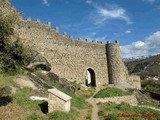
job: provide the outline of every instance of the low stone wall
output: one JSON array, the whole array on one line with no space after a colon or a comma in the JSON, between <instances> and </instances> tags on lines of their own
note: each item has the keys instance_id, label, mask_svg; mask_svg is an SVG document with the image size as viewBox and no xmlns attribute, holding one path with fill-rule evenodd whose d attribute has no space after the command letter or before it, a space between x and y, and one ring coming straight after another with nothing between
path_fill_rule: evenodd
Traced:
<instances>
[{"instance_id":1,"label":"low stone wall","mask_svg":"<svg viewBox=\"0 0 160 120\"><path fill-rule=\"evenodd\" d=\"M129 78L129 83L130 81L134 88L135 88L139 90L141 90L141 87L140 76L134 75L130 75Z\"/></svg>"},{"instance_id":2,"label":"low stone wall","mask_svg":"<svg viewBox=\"0 0 160 120\"><path fill-rule=\"evenodd\" d=\"M138 104L138 102L135 96L133 95L129 96L119 96L113 97L99 98L94 98L94 101L97 103L105 103L112 102L118 104L123 103L121 102L125 102L131 105L135 105L134 106Z\"/></svg>"}]
</instances>

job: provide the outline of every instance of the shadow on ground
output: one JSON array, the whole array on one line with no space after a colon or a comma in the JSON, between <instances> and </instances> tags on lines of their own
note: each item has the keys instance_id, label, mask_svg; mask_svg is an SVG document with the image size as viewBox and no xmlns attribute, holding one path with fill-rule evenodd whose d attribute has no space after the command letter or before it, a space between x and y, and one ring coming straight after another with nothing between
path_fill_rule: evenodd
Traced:
<instances>
[{"instance_id":1,"label":"shadow on ground","mask_svg":"<svg viewBox=\"0 0 160 120\"><path fill-rule=\"evenodd\" d=\"M12 103L13 100L12 97L8 96L1 96L0 99L0 108L1 106L5 106L9 103Z\"/></svg>"}]
</instances>

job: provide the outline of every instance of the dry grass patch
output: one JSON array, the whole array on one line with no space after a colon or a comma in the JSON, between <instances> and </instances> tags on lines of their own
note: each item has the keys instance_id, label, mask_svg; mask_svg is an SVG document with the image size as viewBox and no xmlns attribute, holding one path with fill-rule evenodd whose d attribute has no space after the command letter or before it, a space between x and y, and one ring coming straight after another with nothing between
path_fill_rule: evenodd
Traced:
<instances>
[{"instance_id":1,"label":"dry grass patch","mask_svg":"<svg viewBox=\"0 0 160 120\"><path fill-rule=\"evenodd\" d=\"M9 103L9 104L5 106L1 106L0 109L0 117L1 115L0 120L16 120L20 119L23 120L27 115L31 114L31 111L27 109L24 107L20 106L15 103Z\"/></svg>"}]
</instances>

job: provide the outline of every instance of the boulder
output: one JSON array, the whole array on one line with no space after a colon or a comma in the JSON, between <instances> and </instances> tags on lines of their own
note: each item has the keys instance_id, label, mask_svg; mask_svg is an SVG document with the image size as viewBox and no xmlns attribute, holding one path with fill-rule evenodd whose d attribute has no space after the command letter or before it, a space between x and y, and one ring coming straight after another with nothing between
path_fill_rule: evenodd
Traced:
<instances>
[{"instance_id":1,"label":"boulder","mask_svg":"<svg viewBox=\"0 0 160 120\"><path fill-rule=\"evenodd\" d=\"M47 89L55 87L60 90L66 93L73 94L77 91L76 90L74 86L69 83L67 79L63 78L59 78L58 75L55 74L51 72L37 71L39 72L33 73L28 73L28 75L31 81L38 87L43 88L47 88Z\"/></svg>"},{"instance_id":2,"label":"boulder","mask_svg":"<svg viewBox=\"0 0 160 120\"><path fill-rule=\"evenodd\" d=\"M28 76L26 76L18 75L14 77L13 81L17 84L18 84L20 88L25 88L26 87L34 89L38 89L37 88L33 82L32 82Z\"/></svg>"},{"instance_id":3,"label":"boulder","mask_svg":"<svg viewBox=\"0 0 160 120\"><path fill-rule=\"evenodd\" d=\"M25 68L30 71L33 71L39 68L46 71L50 71L51 70L51 66L49 62L48 62L46 58L36 51L32 51L32 53L31 57L29 61L29 64L28 62L26 66L25 64Z\"/></svg>"}]
</instances>

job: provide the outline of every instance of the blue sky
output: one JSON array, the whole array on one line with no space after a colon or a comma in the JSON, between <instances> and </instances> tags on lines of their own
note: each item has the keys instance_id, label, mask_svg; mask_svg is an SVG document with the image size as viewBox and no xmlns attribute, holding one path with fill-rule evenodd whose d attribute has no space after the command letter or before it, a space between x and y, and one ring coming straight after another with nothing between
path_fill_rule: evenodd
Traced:
<instances>
[{"instance_id":1,"label":"blue sky","mask_svg":"<svg viewBox=\"0 0 160 120\"><path fill-rule=\"evenodd\" d=\"M108 41L115 42L113 41L118 40L120 44L123 57L131 57L145 55L151 55L155 54L160 53L160 0L11 0L11 4L16 7L18 11L23 13L23 19L27 19L27 17L31 17L34 22L38 18L43 23L52 22L52 28L58 26L60 30L60 33L67 32L68 36L72 36L76 39L78 38L103 41L105 43Z\"/></svg>"}]
</instances>

